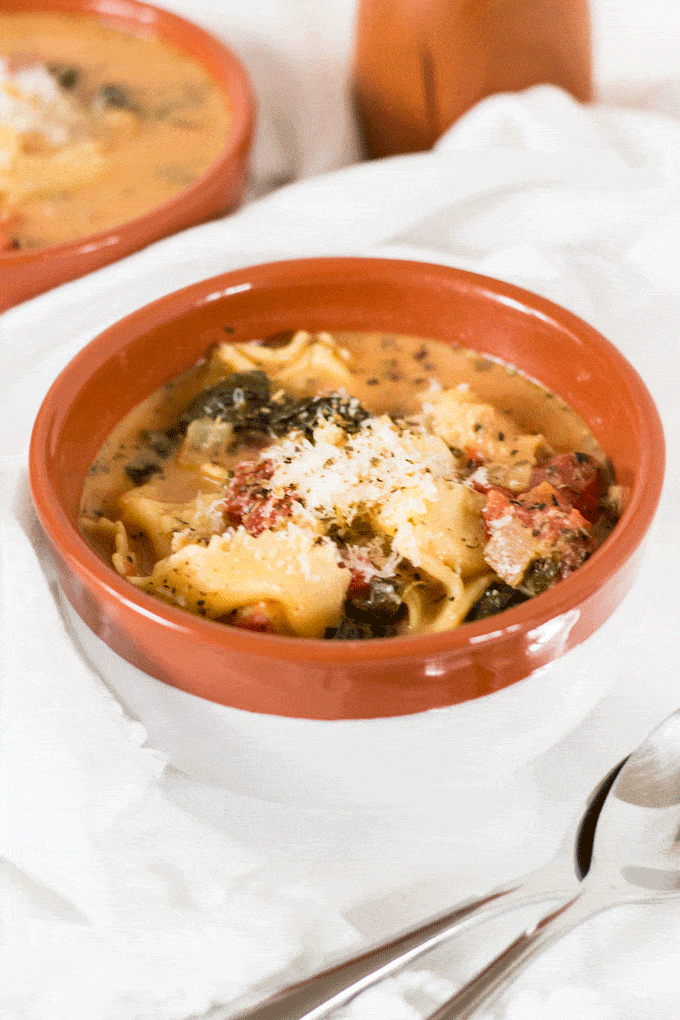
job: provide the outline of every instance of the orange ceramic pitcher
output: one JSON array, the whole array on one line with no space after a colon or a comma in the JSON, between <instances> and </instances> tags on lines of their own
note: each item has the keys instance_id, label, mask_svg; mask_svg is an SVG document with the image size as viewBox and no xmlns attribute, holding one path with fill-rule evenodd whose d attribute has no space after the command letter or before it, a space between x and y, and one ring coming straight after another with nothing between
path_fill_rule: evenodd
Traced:
<instances>
[{"instance_id":1,"label":"orange ceramic pitcher","mask_svg":"<svg viewBox=\"0 0 680 1020\"><path fill-rule=\"evenodd\" d=\"M355 102L368 158L428 149L455 120L480 99L493 93L519 90L538 83L550 83L564 88L582 102L591 96L590 20L587 0L358 0L354 71Z\"/></svg>"}]
</instances>

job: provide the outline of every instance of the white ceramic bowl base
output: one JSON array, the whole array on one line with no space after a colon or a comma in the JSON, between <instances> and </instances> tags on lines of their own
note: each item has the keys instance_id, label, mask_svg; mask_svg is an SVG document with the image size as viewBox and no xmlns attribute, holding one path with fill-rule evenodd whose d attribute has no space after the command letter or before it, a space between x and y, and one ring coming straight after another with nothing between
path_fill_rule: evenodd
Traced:
<instances>
[{"instance_id":1,"label":"white ceramic bowl base","mask_svg":"<svg viewBox=\"0 0 680 1020\"><path fill-rule=\"evenodd\" d=\"M457 705L406 716L360 720L318 721L252 713L209 702L152 678L117 655L83 623L66 600L62 599L63 611L81 650L130 715L146 726L148 745L165 753L174 767L193 777L220 784L240 794L309 806L357 805L416 807L450 798L460 786L491 787L506 781L514 771L538 756L576 727L602 698L622 668L620 645L611 634L619 631L631 604L630 597L590 639L520 682L494 694Z\"/></svg>"}]
</instances>

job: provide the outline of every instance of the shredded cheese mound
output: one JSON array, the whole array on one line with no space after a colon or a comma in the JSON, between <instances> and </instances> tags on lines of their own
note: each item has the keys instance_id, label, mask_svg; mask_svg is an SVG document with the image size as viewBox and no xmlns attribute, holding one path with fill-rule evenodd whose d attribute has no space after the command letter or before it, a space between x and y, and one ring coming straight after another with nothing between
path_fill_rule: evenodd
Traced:
<instances>
[{"instance_id":1,"label":"shredded cheese mound","mask_svg":"<svg viewBox=\"0 0 680 1020\"><path fill-rule=\"evenodd\" d=\"M11 136L40 135L46 144L56 147L68 144L81 132L86 122L85 113L76 101L64 92L44 66L39 64L10 73L7 61L0 58L0 125L8 143Z\"/></svg>"},{"instance_id":2,"label":"shredded cheese mound","mask_svg":"<svg viewBox=\"0 0 680 1020\"><path fill-rule=\"evenodd\" d=\"M434 478L457 479L455 459L444 442L435 437L423 435L385 416L365 418L356 433L350 435L332 422L322 422L314 429L312 441L297 433L268 448L262 456L272 462L275 471L269 483L275 488L293 489L306 508L323 518L335 518L350 523L360 512L369 512L390 502L397 493L406 497L410 516L423 516L427 510L427 503L438 498Z\"/></svg>"},{"instance_id":3,"label":"shredded cheese mound","mask_svg":"<svg viewBox=\"0 0 680 1020\"><path fill-rule=\"evenodd\" d=\"M373 578L392 578L402 558L402 554L394 549L385 552L385 544L382 537L376 536L361 544L349 544L343 548L341 560L343 566L350 570L353 575L363 579L367 584Z\"/></svg>"}]
</instances>

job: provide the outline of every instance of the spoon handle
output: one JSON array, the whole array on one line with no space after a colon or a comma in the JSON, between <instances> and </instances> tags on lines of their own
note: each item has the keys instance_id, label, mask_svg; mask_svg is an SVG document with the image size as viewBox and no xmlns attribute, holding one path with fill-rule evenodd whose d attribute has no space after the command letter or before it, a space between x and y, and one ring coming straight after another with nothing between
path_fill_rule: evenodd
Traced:
<instances>
[{"instance_id":1,"label":"spoon handle","mask_svg":"<svg viewBox=\"0 0 680 1020\"><path fill-rule=\"evenodd\" d=\"M589 917L605 909L610 905L579 892L576 896L539 921L534 928L523 933L481 971L426 1019L433 1020L467 1020L477 1009L494 1001L519 974L536 956Z\"/></svg>"},{"instance_id":2,"label":"spoon handle","mask_svg":"<svg viewBox=\"0 0 680 1020\"><path fill-rule=\"evenodd\" d=\"M451 910L401 934L391 941L373 946L283 990L258 1005L235 1016L232 1020L320 1020L333 1010L345 1005L360 993L382 980L395 974L408 964L448 939L479 923L517 907L547 900L563 899L573 895L575 882L565 893L564 886L569 885L568 878L557 866L550 865L512 883L496 889L480 898L463 902Z\"/></svg>"}]
</instances>

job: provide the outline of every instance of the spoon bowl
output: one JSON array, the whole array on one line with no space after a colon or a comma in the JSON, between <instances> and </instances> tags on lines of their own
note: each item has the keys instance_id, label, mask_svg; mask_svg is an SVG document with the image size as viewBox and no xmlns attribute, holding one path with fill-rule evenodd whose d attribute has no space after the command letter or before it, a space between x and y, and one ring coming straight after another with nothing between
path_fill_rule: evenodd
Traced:
<instances>
[{"instance_id":1,"label":"spoon bowl","mask_svg":"<svg viewBox=\"0 0 680 1020\"><path fill-rule=\"evenodd\" d=\"M594 873L611 882L615 873L622 899L627 891L630 902L680 892L680 712L676 712L657 727L628 761L617 778L604 804L598 825L592 865Z\"/></svg>"}]
</instances>

